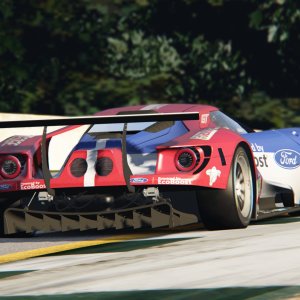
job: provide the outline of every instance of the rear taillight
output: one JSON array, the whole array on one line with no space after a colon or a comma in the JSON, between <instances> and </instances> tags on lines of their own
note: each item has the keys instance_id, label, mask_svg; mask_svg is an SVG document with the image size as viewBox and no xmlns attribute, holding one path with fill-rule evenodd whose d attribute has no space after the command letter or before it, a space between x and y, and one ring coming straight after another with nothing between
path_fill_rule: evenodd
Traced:
<instances>
[{"instance_id":1,"label":"rear taillight","mask_svg":"<svg viewBox=\"0 0 300 300\"><path fill-rule=\"evenodd\" d=\"M12 179L16 177L20 174L21 170L21 164L20 160L16 157L12 155L7 155L2 158L0 164L0 173L2 177L8 179Z\"/></svg>"},{"instance_id":2,"label":"rear taillight","mask_svg":"<svg viewBox=\"0 0 300 300\"><path fill-rule=\"evenodd\" d=\"M72 161L70 169L71 174L75 177L79 177L83 176L86 172L88 167L88 165L85 159L81 158L77 158Z\"/></svg>"},{"instance_id":3,"label":"rear taillight","mask_svg":"<svg viewBox=\"0 0 300 300\"><path fill-rule=\"evenodd\" d=\"M200 159L200 155L198 151L190 148L183 148L185 149L181 149L176 153L175 160L175 164L178 170L185 172L186 172L190 171L194 169L198 163Z\"/></svg>"}]
</instances>

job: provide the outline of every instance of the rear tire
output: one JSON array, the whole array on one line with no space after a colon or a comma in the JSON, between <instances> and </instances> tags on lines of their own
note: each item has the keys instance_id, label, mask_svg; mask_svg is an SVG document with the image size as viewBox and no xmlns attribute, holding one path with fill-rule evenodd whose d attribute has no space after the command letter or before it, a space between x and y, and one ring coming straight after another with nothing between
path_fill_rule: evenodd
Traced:
<instances>
[{"instance_id":1,"label":"rear tire","mask_svg":"<svg viewBox=\"0 0 300 300\"><path fill-rule=\"evenodd\" d=\"M225 190L215 189L203 189L198 192L198 201L201 218L206 228L211 230L243 228L247 227L251 219L253 209L255 190L253 166L253 163L246 150L243 146L238 146L235 152L232 163L227 187Z\"/></svg>"}]
</instances>

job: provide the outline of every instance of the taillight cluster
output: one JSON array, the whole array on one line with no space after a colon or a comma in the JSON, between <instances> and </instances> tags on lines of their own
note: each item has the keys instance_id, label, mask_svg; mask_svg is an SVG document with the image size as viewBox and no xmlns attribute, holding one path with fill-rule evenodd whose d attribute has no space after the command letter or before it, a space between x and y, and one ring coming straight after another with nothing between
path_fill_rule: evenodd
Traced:
<instances>
[{"instance_id":1,"label":"taillight cluster","mask_svg":"<svg viewBox=\"0 0 300 300\"><path fill-rule=\"evenodd\" d=\"M15 156L11 155L6 155L8 156L1 157L0 164L0 173L3 178L8 179L12 179L17 177L21 172L21 163L19 159Z\"/></svg>"},{"instance_id":2,"label":"taillight cluster","mask_svg":"<svg viewBox=\"0 0 300 300\"><path fill-rule=\"evenodd\" d=\"M175 162L176 168L180 171L184 172L188 172L194 169L198 164L200 160L200 155L198 151L196 149L192 148L182 148L184 149L180 149L176 154L175 158Z\"/></svg>"},{"instance_id":3,"label":"taillight cluster","mask_svg":"<svg viewBox=\"0 0 300 300\"><path fill-rule=\"evenodd\" d=\"M97 159L94 166L96 173L100 176L105 176L109 175L112 171L113 167L113 162L110 158L106 157L102 157ZM77 158L73 160L71 164L70 169L71 174L75 177L79 177L84 176L84 175L87 171L88 167L88 165L85 159L81 158Z\"/></svg>"}]
</instances>

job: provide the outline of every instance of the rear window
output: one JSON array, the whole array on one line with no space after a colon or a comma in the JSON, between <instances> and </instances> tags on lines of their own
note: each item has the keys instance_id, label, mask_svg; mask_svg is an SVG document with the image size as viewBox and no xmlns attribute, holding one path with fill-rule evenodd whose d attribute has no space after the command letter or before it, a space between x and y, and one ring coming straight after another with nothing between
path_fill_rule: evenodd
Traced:
<instances>
[{"instance_id":1,"label":"rear window","mask_svg":"<svg viewBox=\"0 0 300 300\"><path fill-rule=\"evenodd\" d=\"M97 124L92 127L89 132L89 133L93 133L95 132L99 133L112 132L121 132L123 131L124 123L117 123L113 124ZM139 122L135 123L128 123L127 130L128 132L132 131L136 132L144 130L151 126L155 124L157 122Z\"/></svg>"},{"instance_id":2,"label":"rear window","mask_svg":"<svg viewBox=\"0 0 300 300\"><path fill-rule=\"evenodd\" d=\"M136 133L142 131L152 132L153 133L158 132L171 127L173 126L175 122L173 121L165 121L163 122L144 122L128 123L127 128L127 132L130 133ZM114 124L97 124L93 126L92 127L89 131L88 133L92 134L97 133L122 133L124 125L124 123L116 123Z\"/></svg>"},{"instance_id":3,"label":"rear window","mask_svg":"<svg viewBox=\"0 0 300 300\"><path fill-rule=\"evenodd\" d=\"M244 134L248 131L237 122L229 117L223 113L219 111L214 111L210 113L210 118L211 120L217 127L230 129L231 130L239 134Z\"/></svg>"}]
</instances>

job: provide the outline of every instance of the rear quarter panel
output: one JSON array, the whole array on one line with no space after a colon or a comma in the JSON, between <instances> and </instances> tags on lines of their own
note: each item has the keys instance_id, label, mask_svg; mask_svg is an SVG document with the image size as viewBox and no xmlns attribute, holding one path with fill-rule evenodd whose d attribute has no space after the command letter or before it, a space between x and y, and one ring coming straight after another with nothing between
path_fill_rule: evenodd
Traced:
<instances>
[{"instance_id":1,"label":"rear quarter panel","mask_svg":"<svg viewBox=\"0 0 300 300\"><path fill-rule=\"evenodd\" d=\"M226 189L232 161L235 150L240 143L244 143L250 150L250 146L244 138L237 134L229 130L222 128L213 129L209 128L191 132L165 145L158 147L158 159L156 171L154 175L140 176L132 176L132 181L134 185L149 185L153 184L158 185L166 184L183 185L190 185L222 189ZM200 155L200 161L198 166L193 170L189 172L180 172L175 165L175 159L177 151L185 147L187 148L192 147L198 150ZM206 153L201 149L208 146L212 149L210 153ZM202 164L206 167L199 168L206 158L208 163Z\"/></svg>"}]
</instances>

